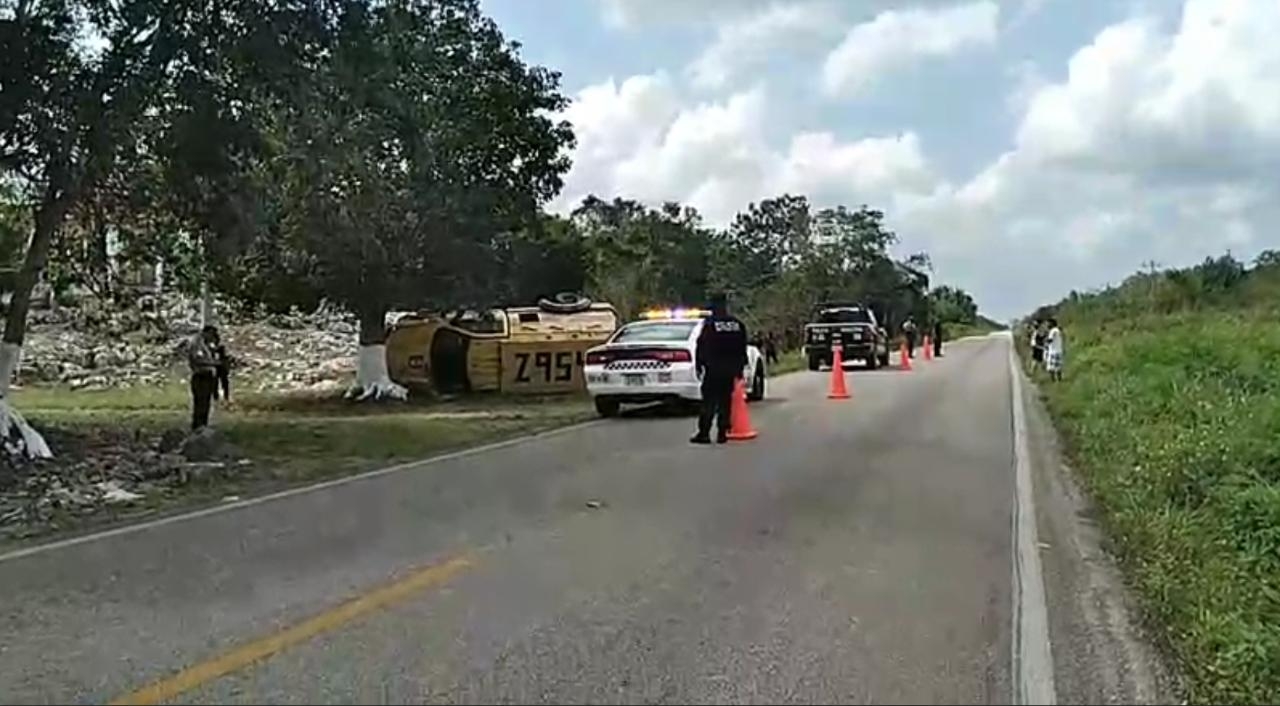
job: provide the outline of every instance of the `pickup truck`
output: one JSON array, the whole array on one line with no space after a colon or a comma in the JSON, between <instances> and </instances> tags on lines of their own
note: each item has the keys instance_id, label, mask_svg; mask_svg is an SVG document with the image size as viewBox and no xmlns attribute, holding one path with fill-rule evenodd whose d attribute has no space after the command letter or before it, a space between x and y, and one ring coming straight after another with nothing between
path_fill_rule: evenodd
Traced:
<instances>
[{"instance_id":1,"label":"pickup truck","mask_svg":"<svg viewBox=\"0 0 1280 706\"><path fill-rule=\"evenodd\" d=\"M847 362L853 359L863 360L870 370L890 363L890 347L888 335L879 324L873 311L868 307L859 304L825 303L815 308L810 322L805 327L805 341L804 348L810 370L819 370L822 365L832 365L833 350L836 344L841 347L843 361Z\"/></svg>"}]
</instances>

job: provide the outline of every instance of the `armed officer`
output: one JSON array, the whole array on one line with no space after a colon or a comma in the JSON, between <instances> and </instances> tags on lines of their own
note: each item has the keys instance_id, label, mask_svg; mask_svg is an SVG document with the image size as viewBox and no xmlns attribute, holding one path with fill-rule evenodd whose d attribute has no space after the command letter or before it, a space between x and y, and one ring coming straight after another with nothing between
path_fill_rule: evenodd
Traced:
<instances>
[{"instance_id":1,"label":"armed officer","mask_svg":"<svg viewBox=\"0 0 1280 706\"><path fill-rule=\"evenodd\" d=\"M697 433L690 442L708 445L713 417L717 420L717 443L725 443L730 428L731 400L736 380L742 376L747 363L747 330L743 323L728 313L727 297L723 294L712 295L710 304L711 314L705 321L696 345L696 366L701 379L701 409Z\"/></svg>"}]
</instances>

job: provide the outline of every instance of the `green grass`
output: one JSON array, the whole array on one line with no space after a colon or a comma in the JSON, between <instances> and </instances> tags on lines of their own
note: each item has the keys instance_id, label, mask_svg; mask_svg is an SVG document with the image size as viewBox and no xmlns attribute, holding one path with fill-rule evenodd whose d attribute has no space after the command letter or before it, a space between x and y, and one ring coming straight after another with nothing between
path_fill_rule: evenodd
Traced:
<instances>
[{"instance_id":1,"label":"green grass","mask_svg":"<svg viewBox=\"0 0 1280 706\"><path fill-rule=\"evenodd\" d=\"M807 369L807 361L804 355L800 350L779 354L778 361L769 368L769 376L778 376L802 370Z\"/></svg>"},{"instance_id":2,"label":"green grass","mask_svg":"<svg viewBox=\"0 0 1280 706\"><path fill-rule=\"evenodd\" d=\"M1141 598L1148 618L1184 672L1193 703L1280 703L1280 330L1273 308L1253 306L1117 316L1095 301L1080 307L1065 305L1058 312L1067 333L1066 381L1041 384L1048 406L1065 437L1072 459L1103 511L1116 550Z\"/></svg>"}]
</instances>

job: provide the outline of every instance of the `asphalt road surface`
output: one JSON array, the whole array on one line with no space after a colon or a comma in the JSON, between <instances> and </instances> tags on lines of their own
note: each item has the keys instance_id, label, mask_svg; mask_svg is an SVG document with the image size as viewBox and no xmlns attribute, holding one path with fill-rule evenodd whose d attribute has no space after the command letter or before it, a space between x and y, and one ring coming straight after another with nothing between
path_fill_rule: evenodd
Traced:
<instances>
[{"instance_id":1,"label":"asphalt road surface","mask_svg":"<svg viewBox=\"0 0 1280 706\"><path fill-rule=\"evenodd\" d=\"M1158 701L1170 698L1166 679L1129 620L1124 597L1079 496L1056 459L1052 438L1028 386L1022 425L1015 424L1008 337L954 343L943 360L917 363L914 372L850 370L852 401L827 401L827 373L801 373L771 381L769 400L751 407L756 441L709 448L690 445L691 418L660 414L636 415L177 520L0 557L0 701L34 703L599 702L603 703L1010 702L1040 694L1061 702ZM1019 503L1015 460L1021 455L1034 484Z\"/></svg>"}]
</instances>

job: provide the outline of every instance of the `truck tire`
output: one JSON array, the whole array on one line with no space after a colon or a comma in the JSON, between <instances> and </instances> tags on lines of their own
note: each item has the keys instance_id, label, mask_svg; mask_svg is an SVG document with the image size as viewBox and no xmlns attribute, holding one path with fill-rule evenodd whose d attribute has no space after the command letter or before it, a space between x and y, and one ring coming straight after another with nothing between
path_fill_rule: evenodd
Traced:
<instances>
[{"instance_id":1,"label":"truck tire","mask_svg":"<svg viewBox=\"0 0 1280 706\"><path fill-rule=\"evenodd\" d=\"M808 358L808 369L811 371L818 371L821 366L821 357L814 355L810 355Z\"/></svg>"},{"instance_id":2,"label":"truck tire","mask_svg":"<svg viewBox=\"0 0 1280 706\"><path fill-rule=\"evenodd\" d=\"M562 292L557 294L552 298L543 298L538 301L538 307L547 312L565 314L578 313L589 309L593 302L590 298L573 292Z\"/></svg>"},{"instance_id":3,"label":"truck tire","mask_svg":"<svg viewBox=\"0 0 1280 706\"><path fill-rule=\"evenodd\" d=\"M879 359L881 366L886 367L890 366L890 354L886 349L886 353L880 354Z\"/></svg>"},{"instance_id":4,"label":"truck tire","mask_svg":"<svg viewBox=\"0 0 1280 706\"><path fill-rule=\"evenodd\" d=\"M866 366L868 370L874 370L878 369L880 361L877 353L873 350L866 360Z\"/></svg>"}]
</instances>

